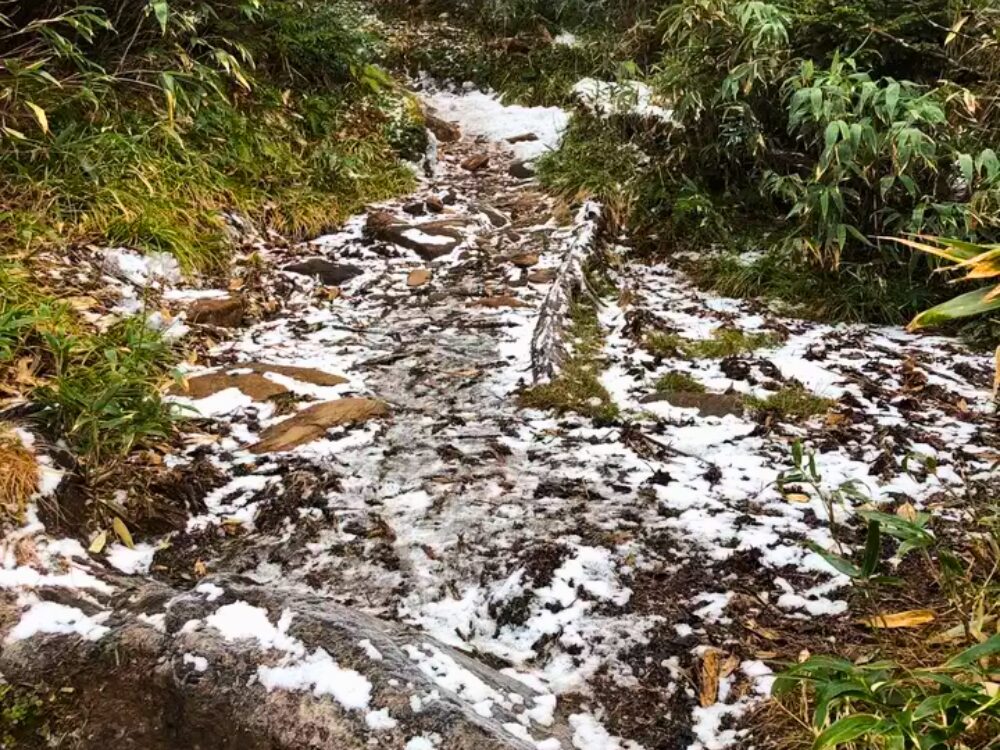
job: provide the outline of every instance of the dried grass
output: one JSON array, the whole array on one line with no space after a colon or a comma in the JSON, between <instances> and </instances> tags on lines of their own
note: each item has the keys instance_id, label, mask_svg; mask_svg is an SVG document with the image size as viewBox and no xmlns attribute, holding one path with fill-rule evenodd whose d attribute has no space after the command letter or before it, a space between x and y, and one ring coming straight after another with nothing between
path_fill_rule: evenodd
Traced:
<instances>
[{"instance_id":1,"label":"dried grass","mask_svg":"<svg viewBox=\"0 0 1000 750\"><path fill-rule=\"evenodd\" d=\"M0 424L0 521L10 517L16 520L22 519L29 498L37 491L39 479L37 463L34 455L21 441L9 426Z\"/></svg>"}]
</instances>

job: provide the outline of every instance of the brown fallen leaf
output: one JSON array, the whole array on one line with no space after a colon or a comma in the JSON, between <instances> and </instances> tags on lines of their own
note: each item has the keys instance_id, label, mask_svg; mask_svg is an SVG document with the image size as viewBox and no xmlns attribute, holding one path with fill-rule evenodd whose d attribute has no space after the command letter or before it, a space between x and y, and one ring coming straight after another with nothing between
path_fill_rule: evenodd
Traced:
<instances>
[{"instance_id":1,"label":"brown fallen leaf","mask_svg":"<svg viewBox=\"0 0 1000 750\"><path fill-rule=\"evenodd\" d=\"M515 297L508 295L501 295L497 296L485 297L471 303L476 306L492 308L510 307L514 308L521 307L530 307L530 305Z\"/></svg>"},{"instance_id":2,"label":"brown fallen leaf","mask_svg":"<svg viewBox=\"0 0 1000 750\"><path fill-rule=\"evenodd\" d=\"M408 274L407 281L407 286L412 288L421 286L427 283L430 279L431 274L429 270L425 269L415 269Z\"/></svg>"},{"instance_id":3,"label":"brown fallen leaf","mask_svg":"<svg viewBox=\"0 0 1000 750\"><path fill-rule=\"evenodd\" d=\"M205 577L207 574L207 566L205 562L199 559L194 563L193 570L195 576L199 578Z\"/></svg>"},{"instance_id":4,"label":"brown fallen leaf","mask_svg":"<svg viewBox=\"0 0 1000 750\"><path fill-rule=\"evenodd\" d=\"M788 501L794 503L808 503L810 500L810 496L804 493L790 492L792 493L785 493L784 498Z\"/></svg>"},{"instance_id":5,"label":"brown fallen leaf","mask_svg":"<svg viewBox=\"0 0 1000 750\"><path fill-rule=\"evenodd\" d=\"M303 410L292 417L268 428L261 432L260 441L248 449L253 453L283 452L322 437L329 428L341 425L360 423L370 419L387 415L389 411L385 402L364 398L343 398L332 401L320 403Z\"/></svg>"},{"instance_id":6,"label":"brown fallen leaf","mask_svg":"<svg viewBox=\"0 0 1000 750\"><path fill-rule=\"evenodd\" d=\"M915 521L917 517L917 512L914 506L908 502L905 502L897 508L895 513L900 518L911 523Z\"/></svg>"},{"instance_id":7,"label":"brown fallen leaf","mask_svg":"<svg viewBox=\"0 0 1000 750\"><path fill-rule=\"evenodd\" d=\"M510 260L513 265L524 268L530 267L538 264L539 260L539 254L532 252L518 253L510 258Z\"/></svg>"},{"instance_id":8,"label":"brown fallen leaf","mask_svg":"<svg viewBox=\"0 0 1000 750\"><path fill-rule=\"evenodd\" d=\"M716 703L718 698L720 671L720 652L716 649L710 648L702 655L699 672L699 702L702 707L707 707Z\"/></svg>"},{"instance_id":9,"label":"brown fallen leaf","mask_svg":"<svg viewBox=\"0 0 1000 750\"><path fill-rule=\"evenodd\" d=\"M865 619L858 622L874 628L885 629L906 628L917 627L935 621L935 614L932 610L922 609L920 610L912 610L888 614Z\"/></svg>"},{"instance_id":10,"label":"brown fallen leaf","mask_svg":"<svg viewBox=\"0 0 1000 750\"><path fill-rule=\"evenodd\" d=\"M744 627L759 636L768 640L776 641L782 639L781 634L776 630L759 625L755 620L751 619L744 623Z\"/></svg>"}]
</instances>

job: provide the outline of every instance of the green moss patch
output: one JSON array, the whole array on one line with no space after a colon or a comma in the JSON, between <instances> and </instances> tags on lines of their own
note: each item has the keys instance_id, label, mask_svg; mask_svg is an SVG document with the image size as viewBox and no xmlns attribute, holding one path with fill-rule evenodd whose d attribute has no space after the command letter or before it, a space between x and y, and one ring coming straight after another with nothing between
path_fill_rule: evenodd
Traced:
<instances>
[{"instance_id":1,"label":"green moss patch","mask_svg":"<svg viewBox=\"0 0 1000 750\"><path fill-rule=\"evenodd\" d=\"M648 335L644 341L645 349L655 355L665 357L682 356L695 359L716 359L747 354L762 348L771 348L781 343L781 337L776 334L767 332L752 333L736 329L721 328L714 331L710 339L694 340L674 334L657 333Z\"/></svg>"},{"instance_id":2,"label":"green moss patch","mask_svg":"<svg viewBox=\"0 0 1000 750\"><path fill-rule=\"evenodd\" d=\"M836 405L837 401L818 396L799 385L794 385L785 387L766 398L747 397L746 402L748 408L758 411L770 412L780 419L800 421L824 414Z\"/></svg>"},{"instance_id":3,"label":"green moss patch","mask_svg":"<svg viewBox=\"0 0 1000 750\"><path fill-rule=\"evenodd\" d=\"M522 407L556 411L558 413L574 412L601 422L611 421L618 416L619 411L599 379L602 366L600 357L603 345L603 336L596 312L591 305L584 303L575 303L571 312L572 322L569 333L573 339L573 352L556 378L549 382L526 389L520 394L519 402Z\"/></svg>"}]
</instances>

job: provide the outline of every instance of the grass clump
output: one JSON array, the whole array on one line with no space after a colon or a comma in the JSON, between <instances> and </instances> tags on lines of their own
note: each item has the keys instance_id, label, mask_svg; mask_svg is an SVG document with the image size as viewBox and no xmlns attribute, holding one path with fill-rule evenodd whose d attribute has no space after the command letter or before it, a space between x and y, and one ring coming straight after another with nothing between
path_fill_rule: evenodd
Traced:
<instances>
[{"instance_id":1,"label":"grass clump","mask_svg":"<svg viewBox=\"0 0 1000 750\"><path fill-rule=\"evenodd\" d=\"M745 402L750 409L775 414L779 419L804 420L826 413L838 403L831 399L818 396L800 385L795 384L785 387L765 398L753 397L746 397Z\"/></svg>"},{"instance_id":2,"label":"grass clump","mask_svg":"<svg viewBox=\"0 0 1000 750\"><path fill-rule=\"evenodd\" d=\"M689 339L673 333L654 333L645 337L644 344L647 350L656 356L667 357L683 356L696 359L718 359L751 353L759 349L777 346L781 341L781 337L776 334L767 332L755 333L744 331L740 329L721 328L714 331L711 338L699 340Z\"/></svg>"},{"instance_id":3,"label":"grass clump","mask_svg":"<svg viewBox=\"0 0 1000 750\"><path fill-rule=\"evenodd\" d=\"M559 414L574 412L593 419L598 422L610 422L618 416L619 410L600 380L602 365L600 358L603 346L602 331L594 308L589 303L577 302L572 307L569 333L574 343L572 352L554 380L526 389L518 396L521 407L550 410Z\"/></svg>"},{"instance_id":4,"label":"grass clump","mask_svg":"<svg viewBox=\"0 0 1000 750\"><path fill-rule=\"evenodd\" d=\"M12 255L47 247L105 242L173 253L186 269L219 270L226 262L227 240L219 213L235 210L261 225L297 238L334 225L369 200L380 200L412 185L412 175L397 160L401 150L413 151L412 134L421 132L413 107L407 106L386 75L374 67L375 41L361 14L346 3L314 0L262 0L250 4L185 0L151 4L136 1L83 6L71 0L56 0L0 15L0 55L6 63L0 74L0 204L0 251Z\"/></svg>"},{"instance_id":5,"label":"grass clump","mask_svg":"<svg viewBox=\"0 0 1000 750\"><path fill-rule=\"evenodd\" d=\"M670 371L656 380L655 387L655 391L662 394L675 393L702 393L706 392L705 386L689 374L681 371Z\"/></svg>"},{"instance_id":6,"label":"grass clump","mask_svg":"<svg viewBox=\"0 0 1000 750\"><path fill-rule=\"evenodd\" d=\"M115 326L106 333L81 338L67 337L52 342L55 365L52 377L34 392L33 398L42 408L40 418L51 432L63 437L79 458L82 470L89 475L106 474L114 469L116 463L134 448L166 440L171 436L177 416L177 409L164 401L160 389L176 355L156 333L148 330L143 318L131 318Z\"/></svg>"},{"instance_id":7,"label":"grass clump","mask_svg":"<svg viewBox=\"0 0 1000 750\"><path fill-rule=\"evenodd\" d=\"M39 481L38 466L34 455L22 442L10 426L0 423L0 521L7 517L17 521L22 519L28 500L37 490Z\"/></svg>"}]
</instances>

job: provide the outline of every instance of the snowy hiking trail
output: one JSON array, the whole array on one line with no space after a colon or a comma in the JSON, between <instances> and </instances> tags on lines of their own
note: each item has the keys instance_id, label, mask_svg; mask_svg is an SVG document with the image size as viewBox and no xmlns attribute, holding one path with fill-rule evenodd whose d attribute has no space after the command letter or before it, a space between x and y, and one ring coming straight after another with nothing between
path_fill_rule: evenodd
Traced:
<instances>
[{"instance_id":1,"label":"snowy hiking trail","mask_svg":"<svg viewBox=\"0 0 1000 750\"><path fill-rule=\"evenodd\" d=\"M436 168L414 196L375 207L333 234L293 248L258 246L268 269L306 263L307 273L266 273L262 287L273 308L262 320L212 348L189 382L207 373L258 379L212 385L204 398L179 398L199 411L185 454L169 459L197 485L186 530L130 550L117 543L95 556L69 540L48 539L37 523L8 540L1 584L17 593L21 619L11 639L58 631L99 640L114 617L101 557L117 569L191 589L202 575L239 574L259 584L291 587L415 629L408 655L425 676L484 718L497 718L515 748L720 748L739 740L736 719L770 686L766 661L795 659L801 644L785 639L790 618L805 644L849 633L845 583L805 542L832 545L822 499L800 493L785 498L774 485L797 439L814 448L827 487L854 480L890 513L906 502L960 520L962 492L987 477L1000 452L990 405L990 362L945 338L909 335L899 329L824 325L779 317L752 304L700 293L674 268L636 264L618 238L599 238L594 206L569 215L532 185L507 173L515 149L530 157L552 143L559 113L497 110L474 122L467 114L487 106L478 96L432 96L441 118L460 120L462 140L439 144ZM516 393L532 383L532 342L541 309L566 252L586 246L606 254L619 297L603 299L599 314L605 339L600 378L622 415L609 423L519 408ZM364 709L363 733L374 747L453 748L446 735L407 736L398 723L421 704L387 707L368 697L376 678L306 653L275 614L233 598L223 580L196 588L217 612L189 626L257 640L269 664L256 674L269 691L310 692L349 711ZM710 340L719 329L770 334L764 347L721 359L645 350L651 334ZM734 393L764 397L794 383L835 402L827 412L799 422L742 409ZM421 632L530 687L537 695L525 708L420 641ZM357 399L288 451L261 450L287 439L288 416L343 398ZM658 378L682 371L725 400L693 396L686 402L655 395ZM45 592L58 588L82 591L88 607L48 608ZM211 674L213 663L193 652L178 669ZM34 535L33 560L16 559L15 544ZM169 296L182 306L207 293L178 290ZM487 154L490 164L472 172L460 165ZM315 272L338 278L337 290L307 275ZM146 612L154 626L163 628L164 612ZM937 471L929 474L920 456L934 457ZM538 141L516 138L535 127Z\"/></svg>"}]
</instances>

